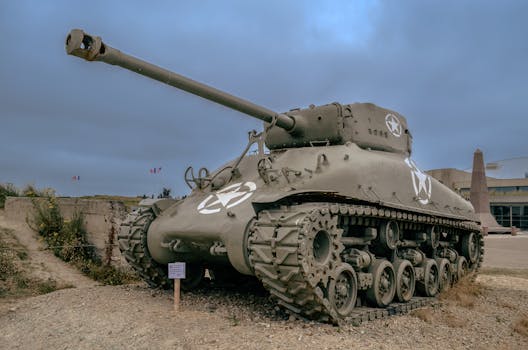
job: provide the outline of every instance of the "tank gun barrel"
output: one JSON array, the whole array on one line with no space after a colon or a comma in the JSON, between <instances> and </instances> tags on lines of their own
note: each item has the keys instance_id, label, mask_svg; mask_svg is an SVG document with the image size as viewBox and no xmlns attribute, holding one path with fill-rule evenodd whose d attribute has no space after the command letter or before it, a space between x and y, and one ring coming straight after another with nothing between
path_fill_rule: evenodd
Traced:
<instances>
[{"instance_id":1,"label":"tank gun barrel","mask_svg":"<svg viewBox=\"0 0 528 350\"><path fill-rule=\"evenodd\" d=\"M153 79L228 107L269 123L273 123L278 126L286 130L293 130L296 121L291 117L284 114L280 114L268 109L243 99L175 73L122 52L103 43L100 37L90 35L85 33L79 29L74 29L68 35L66 41L66 53L91 61L99 61L118 66Z\"/></svg>"}]
</instances>

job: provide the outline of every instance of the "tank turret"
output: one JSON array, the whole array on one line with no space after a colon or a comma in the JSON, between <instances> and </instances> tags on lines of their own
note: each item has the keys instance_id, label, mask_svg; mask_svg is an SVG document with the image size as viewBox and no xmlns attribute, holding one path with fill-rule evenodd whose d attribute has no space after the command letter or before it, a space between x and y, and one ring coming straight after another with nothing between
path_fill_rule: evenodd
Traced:
<instances>
[{"instance_id":1,"label":"tank turret","mask_svg":"<svg viewBox=\"0 0 528 350\"><path fill-rule=\"evenodd\" d=\"M118 66L223 105L264 121L268 131L265 142L268 149L275 149L321 145L337 145L349 142L356 143L359 147L406 154L411 155L411 138L405 118L396 112L385 109L369 103L357 103L346 105L335 103L316 107L312 105L306 109L294 109L285 113L278 113L238 97L126 54L102 42L100 37L87 34L77 28L68 34L66 41L66 53L91 61L99 61Z\"/></svg>"}]
</instances>

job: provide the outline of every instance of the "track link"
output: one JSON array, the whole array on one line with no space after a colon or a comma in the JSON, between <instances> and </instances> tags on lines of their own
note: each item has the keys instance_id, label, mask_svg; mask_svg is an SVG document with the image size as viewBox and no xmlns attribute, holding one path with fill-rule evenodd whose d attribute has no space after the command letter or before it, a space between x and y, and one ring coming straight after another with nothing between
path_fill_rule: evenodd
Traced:
<instances>
[{"instance_id":1,"label":"track link","mask_svg":"<svg viewBox=\"0 0 528 350\"><path fill-rule=\"evenodd\" d=\"M282 209L266 210L261 212L250 228L248 239L249 259L255 273L276 302L290 313L305 318L338 324L347 323L358 324L367 321L405 313L436 302L436 298L414 297L407 303L392 303L385 308L356 307L349 315L342 317L330 303L326 289L328 280L335 277L334 273L337 267L342 263L340 254L344 248L340 241L343 230L338 227L337 216L347 217L349 221L362 222L379 219L394 219L409 228L425 224L433 224L441 226L445 230L455 230L459 232L478 232L480 247L478 262L470 268L476 273L481 264L483 256L483 240L478 225L473 222L466 222L368 206L341 204L303 204ZM312 233L315 224L315 229L327 231L330 237L329 259L321 263L309 252L315 238Z\"/></svg>"}]
</instances>

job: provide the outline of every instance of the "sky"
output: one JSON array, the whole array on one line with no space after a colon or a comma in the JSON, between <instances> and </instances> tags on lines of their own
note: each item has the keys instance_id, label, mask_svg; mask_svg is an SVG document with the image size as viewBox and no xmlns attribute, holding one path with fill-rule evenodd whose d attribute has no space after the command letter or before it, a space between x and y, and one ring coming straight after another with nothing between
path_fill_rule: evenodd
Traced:
<instances>
[{"instance_id":1,"label":"sky","mask_svg":"<svg viewBox=\"0 0 528 350\"><path fill-rule=\"evenodd\" d=\"M413 158L422 169L453 167L463 169L470 168L474 149L481 148L486 161L528 156L528 39L528 1L300 1L50 1L0 0L0 142L0 183L54 188L59 195L72 196L102 194L127 195L158 194L164 186L171 188L175 196L189 193L182 176L187 166L216 168L239 155L246 146L248 130L263 128L261 122L245 115L116 67L97 62L87 62L65 54L64 43L69 30L77 28L101 37L105 43L120 50L279 112L312 104L369 102L397 111L406 117L413 137ZM154 175L148 171L154 167L163 169Z\"/></svg>"}]
</instances>

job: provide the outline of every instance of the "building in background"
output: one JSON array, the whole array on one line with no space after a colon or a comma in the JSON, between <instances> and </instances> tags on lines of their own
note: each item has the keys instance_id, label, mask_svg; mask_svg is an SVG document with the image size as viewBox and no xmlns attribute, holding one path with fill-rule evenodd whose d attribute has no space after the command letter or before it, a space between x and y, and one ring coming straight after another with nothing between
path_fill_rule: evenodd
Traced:
<instances>
[{"instance_id":1,"label":"building in background","mask_svg":"<svg viewBox=\"0 0 528 350\"><path fill-rule=\"evenodd\" d=\"M490 207L491 213L499 224L506 227L514 226L523 230L528 230L528 157L522 157L492 162L487 163L485 167L487 184L489 193ZM428 171L428 174L432 176L464 197L469 201L471 186L471 169L465 171L452 168L446 168L444 169L436 169Z\"/></svg>"}]
</instances>

